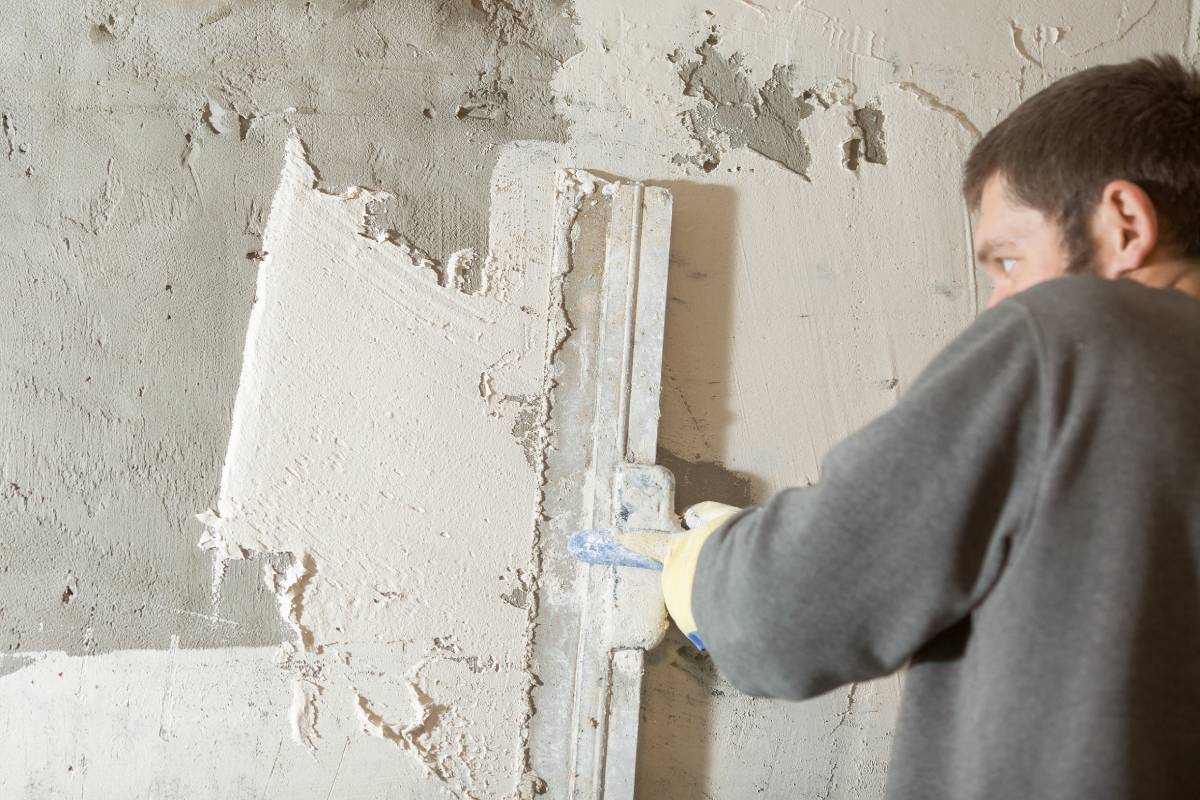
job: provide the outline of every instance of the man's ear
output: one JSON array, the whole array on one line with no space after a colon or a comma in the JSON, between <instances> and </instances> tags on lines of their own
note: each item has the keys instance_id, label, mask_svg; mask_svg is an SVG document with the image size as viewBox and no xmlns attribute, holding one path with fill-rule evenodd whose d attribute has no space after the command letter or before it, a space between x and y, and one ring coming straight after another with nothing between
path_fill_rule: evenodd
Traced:
<instances>
[{"instance_id":1,"label":"man's ear","mask_svg":"<svg viewBox=\"0 0 1200 800\"><path fill-rule=\"evenodd\" d=\"M1113 180L1104 186L1100 201L1093 215L1092 224L1097 266L1104 277L1119 278L1144 265L1160 241L1157 214L1152 201L1141 187L1129 180Z\"/></svg>"}]
</instances>

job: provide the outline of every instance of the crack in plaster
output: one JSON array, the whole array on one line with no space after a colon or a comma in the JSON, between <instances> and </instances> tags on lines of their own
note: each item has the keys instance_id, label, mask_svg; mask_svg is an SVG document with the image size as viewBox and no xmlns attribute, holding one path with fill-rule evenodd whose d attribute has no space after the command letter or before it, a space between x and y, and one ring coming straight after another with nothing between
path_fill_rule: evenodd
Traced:
<instances>
[{"instance_id":1,"label":"crack in plaster","mask_svg":"<svg viewBox=\"0 0 1200 800\"><path fill-rule=\"evenodd\" d=\"M1158 5L1159 0L1152 0L1143 12L1126 25L1126 20L1129 13L1129 5L1127 0L1122 0L1120 13L1115 26L1115 33L1111 38L1100 41L1080 51L1070 54L1073 59L1085 55L1101 48L1121 41L1135 29L1152 14Z\"/></svg>"},{"instance_id":2,"label":"crack in plaster","mask_svg":"<svg viewBox=\"0 0 1200 800\"><path fill-rule=\"evenodd\" d=\"M837 714L836 719L836 723L827 733L825 738L829 739L846 724L853 711L858 687L858 683L852 683L847 687L846 696L846 704L844 709Z\"/></svg>"}]
</instances>

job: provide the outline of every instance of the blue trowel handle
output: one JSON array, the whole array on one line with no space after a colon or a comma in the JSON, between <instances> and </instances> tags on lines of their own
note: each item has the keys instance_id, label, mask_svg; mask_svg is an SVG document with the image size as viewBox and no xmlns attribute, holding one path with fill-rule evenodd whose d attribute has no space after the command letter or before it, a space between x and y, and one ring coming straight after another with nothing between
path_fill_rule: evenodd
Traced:
<instances>
[{"instance_id":1,"label":"blue trowel handle","mask_svg":"<svg viewBox=\"0 0 1200 800\"><path fill-rule=\"evenodd\" d=\"M571 535L568 544L570 555L579 561L591 564L622 566L661 571L663 567L662 562L631 550L617 543L614 538L615 529L609 528L584 529Z\"/></svg>"}]
</instances>

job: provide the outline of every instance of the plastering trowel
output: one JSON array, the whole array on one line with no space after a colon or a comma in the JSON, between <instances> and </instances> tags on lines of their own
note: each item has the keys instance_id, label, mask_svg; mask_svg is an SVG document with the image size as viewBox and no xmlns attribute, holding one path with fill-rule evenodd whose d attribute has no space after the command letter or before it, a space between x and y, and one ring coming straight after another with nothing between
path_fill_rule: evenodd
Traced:
<instances>
[{"instance_id":1,"label":"plastering trowel","mask_svg":"<svg viewBox=\"0 0 1200 800\"><path fill-rule=\"evenodd\" d=\"M540 529L544 575L540 591L532 664L539 681L534 690L529 742L530 767L549 796L582 800L633 800L644 655L664 637L668 624L657 571L584 564L571 557L569 539L576 530L605 528L640 531L666 539L681 528L674 511L674 481L670 471L656 463L672 197L665 188L605 179L581 170L563 170L558 177L552 281L568 332L555 342L549 360L554 383L551 420L554 443L547 456L543 525Z\"/></svg>"}]
</instances>

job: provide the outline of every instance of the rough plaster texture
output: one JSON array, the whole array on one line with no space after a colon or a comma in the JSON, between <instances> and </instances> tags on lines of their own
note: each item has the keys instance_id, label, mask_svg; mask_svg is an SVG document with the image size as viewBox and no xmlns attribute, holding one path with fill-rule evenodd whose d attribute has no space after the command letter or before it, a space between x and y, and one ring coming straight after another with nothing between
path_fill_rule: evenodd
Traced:
<instances>
[{"instance_id":1,"label":"rough plaster texture","mask_svg":"<svg viewBox=\"0 0 1200 800\"><path fill-rule=\"evenodd\" d=\"M484 283L494 168L512 140L565 141L565 163L664 183L675 197L660 461L681 475L680 499L755 500L784 485L819 480L818 458L834 441L891 404L929 357L976 313L981 293L968 259L969 224L956 197L957 166L976 135L1045 83L1079 68L1160 50L1199 57L1200 5L1144 0L899 5L875 0L668 2L373 3L367 2L160 3L72 2L8 8L0 94L0 257L7 275L0 506L0 703L13 711L0 729L0 793L5 796L434 797L467 791L491 798L530 788L520 765L471 753L500 729L485 727L523 703L526 676L511 657L530 635L516 606L536 601L536 574L465 598L462 584L428 581L425 606L412 609L413 642L401 646L369 625L348 654L299 646L281 599L307 567L279 538L255 558L214 561L191 514L215 502L265 227L288 130L296 127L331 198L351 185L382 193L364 214L365 244L445 274L460 264L462 281L443 288L473 302ZM793 706L741 698L678 638L656 651L647 675L638 781L643 797L879 797L899 682L891 678ZM480 649L430 653L427 639L453 606L516 616ZM492 395L503 419L530 450L530 399ZM526 526L495 542L507 567L528 568ZM506 665L471 703L471 657Z\"/></svg>"},{"instance_id":2,"label":"rough plaster texture","mask_svg":"<svg viewBox=\"0 0 1200 800\"><path fill-rule=\"evenodd\" d=\"M128 647L165 648L174 634L184 647L272 644L281 637L273 600L251 564L230 565L217 609L210 603L211 564L196 556L194 511L212 503L224 453L261 237L287 131L294 125L310 148L327 190L362 185L390 192L375 213L381 225L401 231L406 242L440 264L461 247L486 251L488 188L499 145L515 139L562 139L566 130L550 104L549 81L560 62L578 50L570 20L559 2L183 2L72 1L38 6L7 2L0 40L0 219L4 224L0 261L9 280L4 302L3 449L0 646L7 650L65 649L76 654ZM72 577L78 582L70 602L59 602Z\"/></svg>"}]
</instances>

